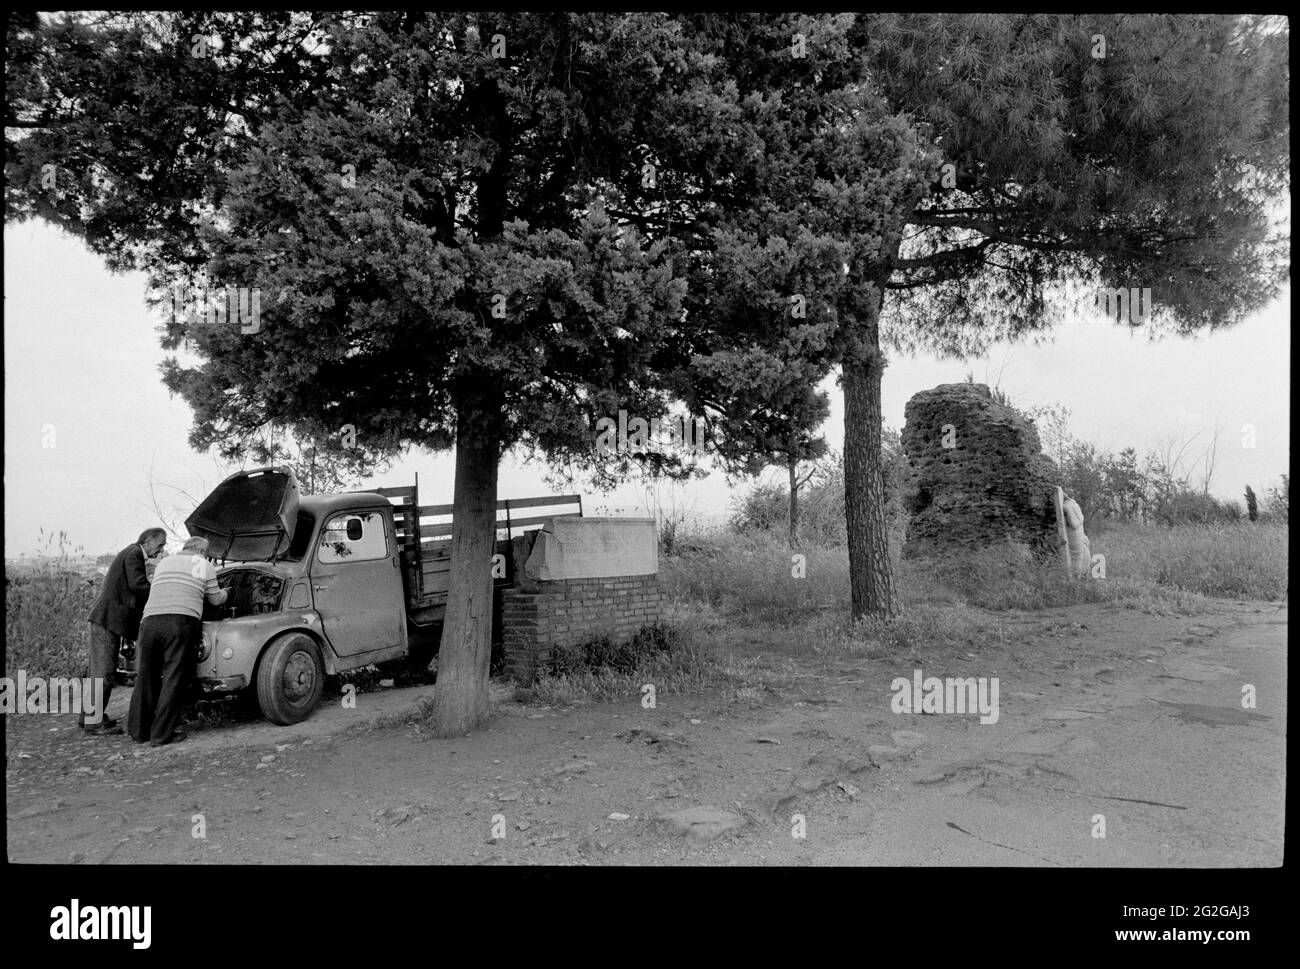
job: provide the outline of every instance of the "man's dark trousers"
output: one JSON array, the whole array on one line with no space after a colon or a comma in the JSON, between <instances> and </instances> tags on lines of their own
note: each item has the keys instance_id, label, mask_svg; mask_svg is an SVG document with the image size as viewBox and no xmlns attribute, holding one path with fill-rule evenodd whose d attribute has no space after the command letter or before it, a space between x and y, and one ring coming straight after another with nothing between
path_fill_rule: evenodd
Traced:
<instances>
[{"instance_id":1,"label":"man's dark trousers","mask_svg":"<svg viewBox=\"0 0 1300 969\"><path fill-rule=\"evenodd\" d=\"M172 738L184 708L185 688L193 658L191 652L202 632L199 618L174 614L146 616L141 624L137 650L137 676L128 717L128 734L137 741L169 742Z\"/></svg>"},{"instance_id":2,"label":"man's dark trousers","mask_svg":"<svg viewBox=\"0 0 1300 969\"><path fill-rule=\"evenodd\" d=\"M89 668L89 677L102 679L103 684L102 705L97 711L92 711L89 716L84 712L78 715L78 726L83 727L89 726L94 727L104 724L118 660L119 649L122 641L120 637L97 623L90 622Z\"/></svg>"}]
</instances>

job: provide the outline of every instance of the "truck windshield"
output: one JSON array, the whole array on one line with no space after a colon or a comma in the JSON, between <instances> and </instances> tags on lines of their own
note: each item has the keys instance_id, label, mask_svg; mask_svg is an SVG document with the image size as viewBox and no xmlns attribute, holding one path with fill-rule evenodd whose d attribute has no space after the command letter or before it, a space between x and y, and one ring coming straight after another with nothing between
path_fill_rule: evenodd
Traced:
<instances>
[{"instance_id":1,"label":"truck windshield","mask_svg":"<svg viewBox=\"0 0 1300 969\"><path fill-rule=\"evenodd\" d=\"M282 558L286 560L302 560L310 550L312 535L314 531L315 517L311 513L300 510L297 515L293 538L289 548Z\"/></svg>"}]
</instances>

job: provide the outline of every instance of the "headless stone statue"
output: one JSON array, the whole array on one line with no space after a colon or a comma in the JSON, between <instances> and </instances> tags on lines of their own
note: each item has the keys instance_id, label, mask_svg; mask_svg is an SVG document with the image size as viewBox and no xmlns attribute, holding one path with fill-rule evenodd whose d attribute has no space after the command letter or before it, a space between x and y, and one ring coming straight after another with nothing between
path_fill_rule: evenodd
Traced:
<instances>
[{"instance_id":1,"label":"headless stone statue","mask_svg":"<svg viewBox=\"0 0 1300 969\"><path fill-rule=\"evenodd\" d=\"M1068 574L1073 576L1086 577L1090 574L1091 563L1090 542L1083 529L1084 518L1080 506L1072 498L1066 497L1062 488L1058 487L1056 491L1056 505L1058 532L1058 542L1062 562Z\"/></svg>"}]
</instances>

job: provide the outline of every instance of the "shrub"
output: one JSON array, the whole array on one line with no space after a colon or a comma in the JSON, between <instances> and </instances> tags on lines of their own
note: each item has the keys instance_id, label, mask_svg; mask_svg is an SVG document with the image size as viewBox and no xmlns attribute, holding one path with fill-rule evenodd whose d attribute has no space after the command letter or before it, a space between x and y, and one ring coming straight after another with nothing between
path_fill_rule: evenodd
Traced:
<instances>
[{"instance_id":1,"label":"shrub","mask_svg":"<svg viewBox=\"0 0 1300 969\"><path fill-rule=\"evenodd\" d=\"M564 704L621 699L638 694L643 684L652 682L658 694L696 692L729 680L714 651L703 647L699 639L686 628L675 623L662 623L647 628L629 643L620 645L604 640L554 650L547 673L540 677L530 690L534 699L544 704Z\"/></svg>"},{"instance_id":2,"label":"shrub","mask_svg":"<svg viewBox=\"0 0 1300 969\"><path fill-rule=\"evenodd\" d=\"M1285 474L1281 476L1281 486L1267 489L1265 497L1264 508L1265 515L1271 520L1285 522L1289 521L1289 475Z\"/></svg>"},{"instance_id":3,"label":"shrub","mask_svg":"<svg viewBox=\"0 0 1300 969\"><path fill-rule=\"evenodd\" d=\"M690 551L660 561L660 586L670 597L700 601L713 608L746 617L751 621L785 628L827 608L835 608L849 600L847 548L808 546L799 551L805 558L805 578L792 577L792 553L787 543L783 524L776 531L725 532L711 536Z\"/></svg>"},{"instance_id":4,"label":"shrub","mask_svg":"<svg viewBox=\"0 0 1300 969\"><path fill-rule=\"evenodd\" d=\"M842 454L819 462L809 482L799 489L799 533L802 544L827 548L843 547L847 542L844 469ZM742 494L733 510L730 526L736 532L778 532L788 534L788 485L778 481L758 481ZM885 427L882 432L882 467L886 498L886 518L891 531L902 532L907 520L903 496L911 485L909 468L901 446L899 431Z\"/></svg>"},{"instance_id":5,"label":"shrub","mask_svg":"<svg viewBox=\"0 0 1300 969\"><path fill-rule=\"evenodd\" d=\"M565 676L583 672L610 671L621 674L630 674L661 653L670 652L679 638L673 629L661 623L645 628L629 641L619 644L606 637L580 644L555 647L552 652L547 671L551 676Z\"/></svg>"},{"instance_id":6,"label":"shrub","mask_svg":"<svg viewBox=\"0 0 1300 969\"><path fill-rule=\"evenodd\" d=\"M1201 525L1239 521L1242 517L1241 507L1234 502L1218 499L1212 496L1186 489L1181 489L1168 495L1155 506L1154 517L1156 522L1170 526L1193 524Z\"/></svg>"},{"instance_id":7,"label":"shrub","mask_svg":"<svg viewBox=\"0 0 1300 969\"><path fill-rule=\"evenodd\" d=\"M738 532L755 531L772 531L784 525L788 514L788 489L773 481L765 483L760 481L752 485L740 498L731 518L731 527Z\"/></svg>"}]
</instances>

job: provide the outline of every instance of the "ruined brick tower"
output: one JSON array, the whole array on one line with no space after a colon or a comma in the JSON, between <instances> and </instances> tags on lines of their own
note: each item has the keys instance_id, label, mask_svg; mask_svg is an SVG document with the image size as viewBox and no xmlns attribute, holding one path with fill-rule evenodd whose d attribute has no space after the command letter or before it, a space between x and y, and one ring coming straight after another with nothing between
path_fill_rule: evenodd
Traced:
<instances>
[{"instance_id":1,"label":"ruined brick tower","mask_svg":"<svg viewBox=\"0 0 1300 969\"><path fill-rule=\"evenodd\" d=\"M1032 422L1010 407L996 402L986 385L969 383L944 384L914 395L906 406L902 443L914 478L905 500L910 517L903 555L918 556L976 549L1016 541L1036 551L1050 551L1055 540L1054 490L1061 478L1053 461L1041 452L1040 438Z\"/></svg>"}]
</instances>

